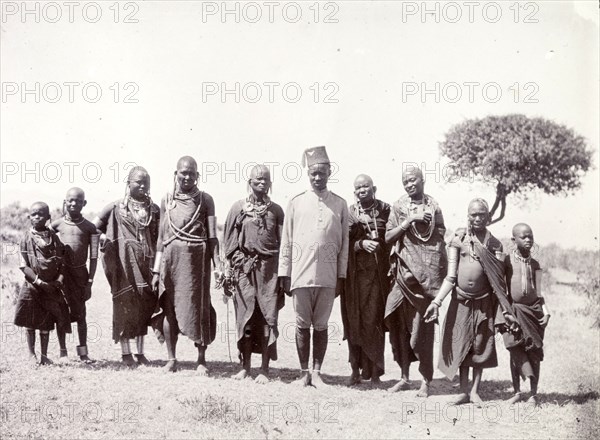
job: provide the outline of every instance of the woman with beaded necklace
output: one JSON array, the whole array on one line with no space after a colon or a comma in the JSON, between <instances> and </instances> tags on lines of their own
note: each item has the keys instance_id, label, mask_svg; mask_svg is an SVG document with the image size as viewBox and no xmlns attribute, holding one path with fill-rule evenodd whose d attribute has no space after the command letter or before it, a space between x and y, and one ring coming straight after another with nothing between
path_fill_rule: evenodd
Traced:
<instances>
[{"instance_id":1,"label":"woman with beaded necklace","mask_svg":"<svg viewBox=\"0 0 600 440\"><path fill-rule=\"evenodd\" d=\"M250 374L251 364L251 356L253 352L262 354L261 373L254 379L258 383L268 383L269 361L277 359L276 341L278 336L277 322L279 309L283 306L284 296L283 292L279 287L277 273L279 253L284 216L283 208L271 201L268 195L271 185L270 170L264 165L256 165L251 169L248 184L250 190L248 197L234 203L226 219L224 234L225 256L230 267L230 281L233 287L236 316L237 338L242 368L233 378L244 379Z\"/></svg>"},{"instance_id":2,"label":"woman with beaded necklace","mask_svg":"<svg viewBox=\"0 0 600 440\"><path fill-rule=\"evenodd\" d=\"M356 201L349 209L349 250L348 269L344 293L341 297L341 311L344 328L344 338L348 340L349 356L352 372L348 382L350 386L357 384L363 379L370 380L373 385L380 385L380 376L384 374L385 328L383 320L387 294L389 290L389 249L384 240L386 224L390 215L391 205L375 198L377 188L369 175L361 174L354 180L354 190Z\"/></svg>"},{"instance_id":3,"label":"woman with beaded necklace","mask_svg":"<svg viewBox=\"0 0 600 440\"><path fill-rule=\"evenodd\" d=\"M205 357L206 348L216 338L216 313L211 303L210 291L211 267L211 258L215 268L220 270L218 239L216 233L215 205L212 197L198 188L197 183L199 175L195 159L189 156L183 156L177 163L177 168L174 174L174 189L164 197L161 203L161 223L157 245L158 253L153 270L153 286L159 290L159 302L164 313L153 321L154 328L166 342L169 359L164 368L166 372L175 372L178 368L176 348L179 333L183 334L193 341L198 350L197 373L203 376L208 375Z\"/></svg>"},{"instance_id":4,"label":"woman with beaded necklace","mask_svg":"<svg viewBox=\"0 0 600 440\"><path fill-rule=\"evenodd\" d=\"M156 252L156 244L159 222L159 208L152 201L149 195L150 185L150 176L144 167L136 166L131 169L128 175L125 198L107 205L93 222L106 237L102 248L103 256L102 260L105 273L111 288L113 299L113 340L121 344L123 363L131 367L141 364L146 365L150 363L144 355L144 337L157 304L157 295L152 286L152 269ZM137 353L135 359L131 353L130 340L136 338Z\"/></svg>"},{"instance_id":5,"label":"woman with beaded necklace","mask_svg":"<svg viewBox=\"0 0 600 440\"><path fill-rule=\"evenodd\" d=\"M434 322L425 322L423 317L428 306L442 284L447 271L447 258L444 239L445 227L442 212L437 202L430 196L424 193L424 181L421 169L410 167L403 171L402 182L407 193L394 203L385 234L386 242L394 246L391 259L394 282L387 299L385 315L386 325L390 332L390 340L395 360L401 368L401 380L388 391L393 392L410 389L409 374L410 364L414 361L419 360L419 370L423 379L417 396L427 398L433 373Z\"/></svg>"}]
</instances>

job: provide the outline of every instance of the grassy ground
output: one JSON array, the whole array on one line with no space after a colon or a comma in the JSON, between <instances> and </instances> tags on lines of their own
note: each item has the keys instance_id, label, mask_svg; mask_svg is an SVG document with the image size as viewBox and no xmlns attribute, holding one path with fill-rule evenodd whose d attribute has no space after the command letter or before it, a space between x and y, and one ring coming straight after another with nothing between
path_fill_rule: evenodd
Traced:
<instances>
[{"instance_id":1,"label":"grassy ground","mask_svg":"<svg viewBox=\"0 0 600 440\"><path fill-rule=\"evenodd\" d=\"M599 438L599 331L591 328L592 321L580 312L586 306L585 297L576 294L567 286L554 286L546 295L554 313L546 333L546 358L542 365L540 389L543 404L538 408L523 404L511 408L503 401L511 395L508 355L500 339L496 339L500 367L483 372L482 397L488 402L482 410L471 406L451 407L447 403L456 391L455 385L436 372L432 395L427 399L416 398L414 390L391 394L373 387L367 382L351 389L343 385L349 371L346 344L343 340L338 300L331 321L329 346L324 368L325 380L332 385L325 390L311 388L303 389L290 384L297 376L297 361L294 342L293 310L289 301L280 314L279 360L272 365L273 381L261 386L250 379L236 381L229 378L240 367L229 359L227 339L227 309L216 291L213 298L219 322L217 338L207 352L211 378L197 377L194 367L195 349L187 338L180 339L178 358L182 361L182 370L172 375L161 372L167 350L151 335L147 338L146 352L153 365L131 370L121 367L119 347L111 341L111 298L103 273L97 276L92 299L88 302L89 350L96 363L88 366L75 361L75 338L68 341L72 361L68 365L29 366L26 361L25 333L12 325L14 306L7 280L21 281L20 273L11 263L1 267L6 288L2 290L0 380L1 438L133 438L137 439L228 438ZM387 388L399 380L399 369L394 363L388 346L386 354L386 375L382 378ZM236 359L233 307L229 307L229 322L232 359ZM58 346L53 335L49 353L57 358ZM413 379L417 379L417 366L413 364Z\"/></svg>"}]
</instances>

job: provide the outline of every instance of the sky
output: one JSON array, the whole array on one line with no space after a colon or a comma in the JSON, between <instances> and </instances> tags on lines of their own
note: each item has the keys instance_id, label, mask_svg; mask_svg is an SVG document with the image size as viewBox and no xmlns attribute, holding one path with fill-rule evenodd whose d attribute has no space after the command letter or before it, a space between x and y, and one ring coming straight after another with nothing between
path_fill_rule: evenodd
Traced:
<instances>
[{"instance_id":1,"label":"sky","mask_svg":"<svg viewBox=\"0 0 600 440\"><path fill-rule=\"evenodd\" d=\"M439 144L452 126L472 118L515 113L551 119L584 136L594 153L594 168L583 177L581 189L568 198L532 193L525 204L510 195L505 220L490 227L495 236L506 237L515 223L523 221L532 225L538 243L597 250L599 229L599 27L597 2L389 2L385 1L289 2L152 2L3 2L1 27L0 206L19 200L25 206L39 199L59 207L67 189L77 185L86 191L88 211L99 211L104 205L123 196L127 171L134 164L145 166L151 175L153 200L159 201L172 187L177 158L191 154L200 164L199 187L214 196L218 217L222 222L233 202L246 196L246 175L254 162L271 163L274 201L285 207L290 198L309 187L301 162L303 149L324 144L335 167L329 188L352 203L354 178L363 172L374 177L378 198L391 203L403 195L400 172L408 162L425 167L426 192L438 200L449 229L465 226L467 201L479 196L493 202L495 188L467 180L449 184L443 177L448 160L440 155Z\"/></svg>"}]
</instances>

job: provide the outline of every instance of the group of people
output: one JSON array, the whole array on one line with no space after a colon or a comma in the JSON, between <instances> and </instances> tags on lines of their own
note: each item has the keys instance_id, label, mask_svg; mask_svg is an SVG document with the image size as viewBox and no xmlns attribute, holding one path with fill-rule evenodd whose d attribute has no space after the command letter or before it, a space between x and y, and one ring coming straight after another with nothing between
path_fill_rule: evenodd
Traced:
<instances>
[{"instance_id":1,"label":"group of people","mask_svg":"<svg viewBox=\"0 0 600 440\"><path fill-rule=\"evenodd\" d=\"M144 338L150 325L167 348L166 372L178 371L176 350L179 333L188 337L198 349L197 372L207 376L206 350L216 337L216 313L210 301L211 273L226 299L232 297L235 309L238 348L242 369L233 377L240 380L250 376L252 353L261 354L261 368L255 380L261 384L269 381L269 361L277 359L278 313L291 295L296 318L295 340L300 367L299 385L325 387L321 372L328 344L328 323L336 297L340 296L345 339L349 342L350 387L366 379L378 385L384 372L385 335L388 331L394 359L401 369L401 379L389 391L409 390L410 363L418 361L422 382L417 395L428 397L433 376L434 331L442 301L451 293L440 349L439 368L449 379L460 373L460 393L454 403L481 403L479 388L483 369L497 366L494 332L502 332L506 348L510 350L510 367L515 393L510 402L525 399L520 388L521 379L530 378L531 402L536 403L544 334L550 315L541 292L541 269L530 253L534 242L532 228L520 222L513 229L514 250L506 256L500 242L488 231L489 209L484 199L474 199L467 208L467 229L457 229L447 246L444 239L446 229L441 209L436 200L424 192L424 177L417 167L403 171L402 182L407 194L391 205L377 199L373 179L361 173L354 181L355 203L348 208L346 201L326 188L331 169L325 146L305 149L302 162L307 168L310 189L292 197L285 211L270 199L271 178L268 166L254 165L249 176L247 196L233 204L226 219L220 251L213 197L198 188L198 163L186 155L177 162L173 188L157 206L150 198L150 176L143 167L134 167L129 173L124 197L105 207L92 223L82 216L86 196L80 188L69 189L64 200L64 216L50 224L49 205L38 201L31 206L29 216L32 227L21 240L21 268L25 276L16 309L15 324L26 328L29 355L36 364L35 330L40 331L41 364L51 363L47 353L49 332L56 327L62 361L68 358L65 333L71 333L71 322L77 322L79 341L76 352L83 362L92 362L87 351L86 302L90 297L99 254L111 289L113 309L113 340L121 345L123 363L129 366L150 363L144 354ZM468 388L470 367L473 371L472 389ZM129 346L132 339L136 340L136 353ZM312 368L308 368L312 343Z\"/></svg>"}]
</instances>

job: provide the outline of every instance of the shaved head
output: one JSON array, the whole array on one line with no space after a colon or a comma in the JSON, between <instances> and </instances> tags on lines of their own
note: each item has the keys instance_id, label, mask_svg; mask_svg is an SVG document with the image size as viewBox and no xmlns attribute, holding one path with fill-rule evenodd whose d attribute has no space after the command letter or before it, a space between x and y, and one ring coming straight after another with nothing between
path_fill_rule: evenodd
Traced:
<instances>
[{"instance_id":1,"label":"shaved head","mask_svg":"<svg viewBox=\"0 0 600 440\"><path fill-rule=\"evenodd\" d=\"M183 156L178 160L177 165L177 169L179 169L185 164L191 166L197 170L198 166L196 161L193 157L189 156Z\"/></svg>"},{"instance_id":2,"label":"shaved head","mask_svg":"<svg viewBox=\"0 0 600 440\"><path fill-rule=\"evenodd\" d=\"M30 211L37 210L43 210L49 215L50 209L49 211L49 207L46 203L39 201L33 203L30 208Z\"/></svg>"},{"instance_id":3,"label":"shaved head","mask_svg":"<svg viewBox=\"0 0 600 440\"><path fill-rule=\"evenodd\" d=\"M72 198L76 198L85 199L85 194L83 190L81 188L77 187L73 187L68 190L66 194L66 199Z\"/></svg>"},{"instance_id":4,"label":"shaved head","mask_svg":"<svg viewBox=\"0 0 600 440\"><path fill-rule=\"evenodd\" d=\"M369 176L365 174L360 174L355 178L354 185L367 183L373 186L373 179Z\"/></svg>"},{"instance_id":5,"label":"shaved head","mask_svg":"<svg viewBox=\"0 0 600 440\"><path fill-rule=\"evenodd\" d=\"M404 181L405 177L410 175L418 177L422 179L423 179L423 175L422 172L419 167L410 166L403 170L402 177Z\"/></svg>"},{"instance_id":6,"label":"shaved head","mask_svg":"<svg viewBox=\"0 0 600 440\"><path fill-rule=\"evenodd\" d=\"M524 223L517 223L512 229L512 233L513 237L514 237L520 234L518 233L524 232L533 233L531 228L528 224Z\"/></svg>"}]
</instances>

